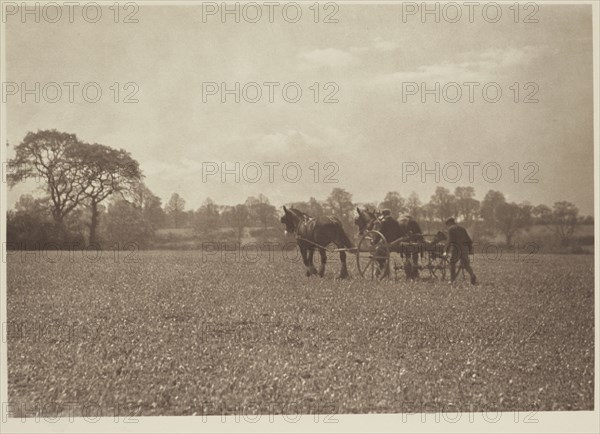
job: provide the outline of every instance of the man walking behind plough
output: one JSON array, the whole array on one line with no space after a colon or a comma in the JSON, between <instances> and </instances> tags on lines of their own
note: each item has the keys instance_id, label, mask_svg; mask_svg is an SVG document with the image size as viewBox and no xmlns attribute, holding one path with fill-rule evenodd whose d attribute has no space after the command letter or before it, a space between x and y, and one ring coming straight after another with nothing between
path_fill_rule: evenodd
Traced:
<instances>
[{"instance_id":1,"label":"man walking behind plough","mask_svg":"<svg viewBox=\"0 0 600 434\"><path fill-rule=\"evenodd\" d=\"M448 239L445 251L446 255L450 254L450 263L451 285L455 281L457 273L456 272L456 265L459 260L460 262L461 268L469 273L471 284L475 285L477 281L474 273L471 267L469 255L473 253L473 243L465 228L457 224L454 218L450 218L445 222L448 229Z\"/></svg>"}]
</instances>

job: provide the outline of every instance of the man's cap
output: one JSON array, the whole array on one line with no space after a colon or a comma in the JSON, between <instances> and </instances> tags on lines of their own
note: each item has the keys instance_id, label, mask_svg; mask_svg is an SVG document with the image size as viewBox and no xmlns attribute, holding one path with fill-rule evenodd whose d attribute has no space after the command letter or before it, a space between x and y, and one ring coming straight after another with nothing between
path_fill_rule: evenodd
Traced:
<instances>
[{"instance_id":1,"label":"man's cap","mask_svg":"<svg viewBox=\"0 0 600 434\"><path fill-rule=\"evenodd\" d=\"M445 224L447 225L454 224L456 223L454 218L450 218L446 220Z\"/></svg>"},{"instance_id":2,"label":"man's cap","mask_svg":"<svg viewBox=\"0 0 600 434\"><path fill-rule=\"evenodd\" d=\"M381 212L382 215L385 216L390 216L391 214L391 210L389 209L383 209Z\"/></svg>"}]
</instances>

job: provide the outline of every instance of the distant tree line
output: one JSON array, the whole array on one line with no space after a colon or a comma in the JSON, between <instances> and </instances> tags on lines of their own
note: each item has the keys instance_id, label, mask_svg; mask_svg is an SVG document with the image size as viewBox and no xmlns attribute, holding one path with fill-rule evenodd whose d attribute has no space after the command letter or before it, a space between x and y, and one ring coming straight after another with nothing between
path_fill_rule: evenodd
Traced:
<instances>
[{"instance_id":1,"label":"distant tree line","mask_svg":"<svg viewBox=\"0 0 600 434\"><path fill-rule=\"evenodd\" d=\"M146 186L139 164L128 152L100 144L83 142L74 135L51 130L27 134L21 143L15 147L16 155L8 164L8 181L10 187L31 178L39 182L44 195L35 198L31 195L22 195L7 216L7 249L81 248L94 245L109 248L134 243L139 248L155 248L165 244L178 249L178 243L168 244L174 233L185 231L197 240L244 242L245 238L271 240L280 238L279 210L262 194L247 198L244 203L235 205L219 205L208 197L197 210L186 210L186 200L174 192L165 206ZM481 201L475 199L474 187L455 187L454 193L439 186L426 204L414 192L405 197L396 191L389 191L381 202L355 203L350 192L336 187L323 202L311 196L308 201L287 203L315 217L333 215L341 220L349 234L354 235L356 231L353 223L356 206L391 210L392 216L410 215L419 222L425 232L431 233L443 228L443 222L450 217L456 217L479 238L502 236L508 246L519 232L538 225L549 228L561 245L572 245L578 226L593 223L593 216L581 217L576 206L569 202L557 202L552 206L508 202L502 192L490 190Z\"/></svg>"},{"instance_id":2,"label":"distant tree line","mask_svg":"<svg viewBox=\"0 0 600 434\"><path fill-rule=\"evenodd\" d=\"M490 238L498 234L502 235L506 245L511 245L513 238L518 232L537 225L545 226L553 232L562 245L570 245L579 225L593 225L594 221L592 216L580 217L578 208L572 203L564 201L556 202L551 208L543 204L535 206L529 203L508 202L501 191L489 190L481 202L475 198L475 190L472 186L456 187L453 194L449 189L439 186L424 205L417 194L413 192L406 198L396 191L391 191L386 194L383 201L363 204L354 204L351 194L342 189L335 188L324 203L312 198L307 202L302 202L291 204L313 216L334 215L341 219L346 228L352 228L355 206L362 206L380 209L389 209L393 217L398 218L402 215L409 215L420 223L424 232L433 233L444 228L444 222L452 216L464 225L477 232L477 236Z\"/></svg>"}]
</instances>

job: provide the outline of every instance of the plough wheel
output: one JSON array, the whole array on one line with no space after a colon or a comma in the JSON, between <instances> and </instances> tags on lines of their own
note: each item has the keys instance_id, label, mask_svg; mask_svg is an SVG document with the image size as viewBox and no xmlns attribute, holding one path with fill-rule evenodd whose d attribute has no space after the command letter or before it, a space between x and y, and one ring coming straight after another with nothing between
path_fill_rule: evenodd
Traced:
<instances>
[{"instance_id":1,"label":"plough wheel","mask_svg":"<svg viewBox=\"0 0 600 434\"><path fill-rule=\"evenodd\" d=\"M362 277L377 280L381 280L390 276L390 248L388 243L384 236L379 231L367 231L362 237L358 244L356 253L357 261L357 267L359 272Z\"/></svg>"}]
</instances>

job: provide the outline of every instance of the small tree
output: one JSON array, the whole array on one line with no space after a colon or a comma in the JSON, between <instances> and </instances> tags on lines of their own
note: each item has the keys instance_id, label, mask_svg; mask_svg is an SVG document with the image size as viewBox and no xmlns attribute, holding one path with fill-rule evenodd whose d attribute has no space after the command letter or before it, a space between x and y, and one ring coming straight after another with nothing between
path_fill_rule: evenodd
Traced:
<instances>
[{"instance_id":1,"label":"small tree","mask_svg":"<svg viewBox=\"0 0 600 434\"><path fill-rule=\"evenodd\" d=\"M166 225L167 216L162 207L161 199L152 192L143 182L139 182L135 186L132 193L133 202L138 208L142 209L144 218L149 222L154 230L162 228Z\"/></svg>"},{"instance_id":2,"label":"small tree","mask_svg":"<svg viewBox=\"0 0 600 434\"><path fill-rule=\"evenodd\" d=\"M223 213L223 218L225 223L229 226L235 230L238 241L241 242L244 232L244 228L248 226L250 222L250 214L247 207L243 204L238 204L238 205L226 208Z\"/></svg>"},{"instance_id":3,"label":"small tree","mask_svg":"<svg viewBox=\"0 0 600 434\"><path fill-rule=\"evenodd\" d=\"M323 204L313 197L310 197L309 202L308 200L307 212L308 214L315 218L322 217L325 215L325 212Z\"/></svg>"},{"instance_id":4,"label":"small tree","mask_svg":"<svg viewBox=\"0 0 600 434\"><path fill-rule=\"evenodd\" d=\"M220 215L218 206L212 199L208 198L203 202L201 207L196 211L194 219L194 229L204 235L209 234L217 230L220 225Z\"/></svg>"},{"instance_id":5,"label":"small tree","mask_svg":"<svg viewBox=\"0 0 600 434\"><path fill-rule=\"evenodd\" d=\"M547 224L551 223L552 219L552 210L547 205L541 204L532 208L532 216L536 223L541 224Z\"/></svg>"},{"instance_id":6,"label":"small tree","mask_svg":"<svg viewBox=\"0 0 600 434\"><path fill-rule=\"evenodd\" d=\"M506 244L510 245L515 234L521 229L525 228L531 224L531 206L524 204L519 205L513 202L514 203L504 203L499 205L496 211L496 222L497 228L505 237Z\"/></svg>"},{"instance_id":7,"label":"small tree","mask_svg":"<svg viewBox=\"0 0 600 434\"><path fill-rule=\"evenodd\" d=\"M430 203L434 210L435 214L439 221L443 222L447 219L455 215L456 211L456 201L454 196L450 192L447 188L441 187L437 187L434 194L431 197Z\"/></svg>"},{"instance_id":8,"label":"small tree","mask_svg":"<svg viewBox=\"0 0 600 434\"><path fill-rule=\"evenodd\" d=\"M471 224L478 212L480 205L479 201L474 198L475 194L474 188L470 186L466 187L456 187L454 194L456 203L457 216L461 218L466 224Z\"/></svg>"},{"instance_id":9,"label":"small tree","mask_svg":"<svg viewBox=\"0 0 600 434\"><path fill-rule=\"evenodd\" d=\"M298 202L290 203L289 207L295 208L315 218L321 217L325 215L325 212L323 204L313 197L311 197L308 202Z\"/></svg>"},{"instance_id":10,"label":"small tree","mask_svg":"<svg viewBox=\"0 0 600 434\"><path fill-rule=\"evenodd\" d=\"M420 213L425 227L426 232L433 232L436 228L434 222L436 215L436 210L433 204L427 203L420 208Z\"/></svg>"},{"instance_id":11,"label":"small tree","mask_svg":"<svg viewBox=\"0 0 600 434\"><path fill-rule=\"evenodd\" d=\"M353 224L353 219L354 205L352 201L352 195L344 189L338 188L334 188L326 201L326 203L329 209L334 216L340 219L346 228L350 228Z\"/></svg>"},{"instance_id":12,"label":"small tree","mask_svg":"<svg viewBox=\"0 0 600 434\"><path fill-rule=\"evenodd\" d=\"M185 200L177 193L173 193L170 199L165 208L166 213L171 219L176 229L179 228L185 208Z\"/></svg>"},{"instance_id":13,"label":"small tree","mask_svg":"<svg viewBox=\"0 0 600 434\"><path fill-rule=\"evenodd\" d=\"M498 191L490 190L486 195L481 203L480 210L480 215L485 224L485 233L491 234L498 230L499 223L497 218L498 216L498 208L506 204L506 200L503 193Z\"/></svg>"},{"instance_id":14,"label":"small tree","mask_svg":"<svg viewBox=\"0 0 600 434\"><path fill-rule=\"evenodd\" d=\"M406 208L409 215L411 215L414 219L419 220L421 213L421 208L422 204L416 192L412 192L406 202Z\"/></svg>"},{"instance_id":15,"label":"small tree","mask_svg":"<svg viewBox=\"0 0 600 434\"><path fill-rule=\"evenodd\" d=\"M144 218L142 209L131 203L122 199L118 199L109 205L103 224L104 239L109 242L118 245L118 249L143 249L148 246L154 234L151 224Z\"/></svg>"},{"instance_id":16,"label":"small tree","mask_svg":"<svg viewBox=\"0 0 600 434\"><path fill-rule=\"evenodd\" d=\"M379 209L389 209L393 218L398 218L400 214L405 212L407 209L405 205L405 201L398 192L393 191L387 193L383 201L379 205Z\"/></svg>"},{"instance_id":17,"label":"small tree","mask_svg":"<svg viewBox=\"0 0 600 434\"><path fill-rule=\"evenodd\" d=\"M553 231L559 238L562 245L567 245L571 242L577 227L579 210L574 204L566 201L561 201L554 204L551 219Z\"/></svg>"},{"instance_id":18,"label":"small tree","mask_svg":"<svg viewBox=\"0 0 600 434\"><path fill-rule=\"evenodd\" d=\"M276 208L270 204L269 200L264 194L259 194L258 197L250 197L246 200L245 204L249 212L252 219L266 231L269 225L276 223L277 212Z\"/></svg>"}]
</instances>

